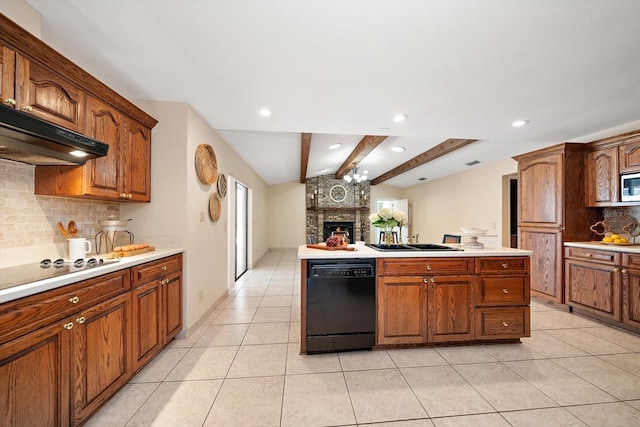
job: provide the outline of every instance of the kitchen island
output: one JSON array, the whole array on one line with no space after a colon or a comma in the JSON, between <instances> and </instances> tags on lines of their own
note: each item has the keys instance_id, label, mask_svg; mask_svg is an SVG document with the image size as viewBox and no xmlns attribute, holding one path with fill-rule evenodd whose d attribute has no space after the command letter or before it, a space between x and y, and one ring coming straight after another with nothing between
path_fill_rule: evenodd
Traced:
<instances>
[{"instance_id":1,"label":"kitchen island","mask_svg":"<svg viewBox=\"0 0 640 427\"><path fill-rule=\"evenodd\" d=\"M298 248L298 257L301 261L301 353L307 353L307 342L310 338L307 328L309 303L308 292L308 265L324 261L328 264L348 265L363 260L373 260L375 267L375 300L375 341L371 347L380 348L425 345L495 342L515 342L530 334L529 307L529 276L531 251L503 247L478 249L466 248L461 245L446 245L457 250L413 251L380 251L358 242L347 250L331 250L313 249L303 245ZM328 319L338 316L334 313Z\"/></svg>"}]
</instances>

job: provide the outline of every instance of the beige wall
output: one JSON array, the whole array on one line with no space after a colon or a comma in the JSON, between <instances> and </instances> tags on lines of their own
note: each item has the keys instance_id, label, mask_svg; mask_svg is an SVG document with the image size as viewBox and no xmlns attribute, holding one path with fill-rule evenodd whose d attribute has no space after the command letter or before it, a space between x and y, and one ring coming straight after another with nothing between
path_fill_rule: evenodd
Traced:
<instances>
[{"instance_id":1,"label":"beige wall","mask_svg":"<svg viewBox=\"0 0 640 427\"><path fill-rule=\"evenodd\" d=\"M121 208L122 217L134 218L129 227L139 240L162 246L176 246L185 248L184 304L185 327L190 329L222 297L227 293L230 278L228 244L230 232L228 212L229 197L222 198L223 206L221 215L217 223L210 220L208 208L210 196L216 191L215 185L205 185L198 180L194 162L196 149L199 144L210 144L215 151L219 172L235 178L251 188L254 197L252 207L255 218L252 237L254 259L261 258L268 249L266 219L261 218L267 210L268 186L222 139L191 106L183 103L136 101L137 105L159 121L152 133L152 187L151 204L123 204Z\"/></svg>"},{"instance_id":2,"label":"beige wall","mask_svg":"<svg viewBox=\"0 0 640 427\"><path fill-rule=\"evenodd\" d=\"M268 231L268 240L270 248L293 248L306 243L306 227L305 184L301 184L296 182L277 185L269 186L268 204L269 208L266 216L269 220L267 225Z\"/></svg>"}]
</instances>

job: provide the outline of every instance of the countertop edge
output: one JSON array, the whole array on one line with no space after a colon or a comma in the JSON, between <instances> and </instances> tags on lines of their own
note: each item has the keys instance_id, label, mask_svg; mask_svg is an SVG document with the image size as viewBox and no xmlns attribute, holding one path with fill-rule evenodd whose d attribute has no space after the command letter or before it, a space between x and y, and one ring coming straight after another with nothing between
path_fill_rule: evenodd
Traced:
<instances>
[{"instance_id":1,"label":"countertop edge","mask_svg":"<svg viewBox=\"0 0 640 427\"><path fill-rule=\"evenodd\" d=\"M465 249L462 251L406 251L388 252L378 251L367 246L361 243L357 243L349 246L357 249L353 251L341 250L328 250L307 248L306 245L299 245L297 255L298 259L334 259L357 258L402 258L451 257L480 257L503 256L531 256L534 252L526 250L502 247L490 247L486 246L482 249L465 248L462 244L455 244L445 245Z\"/></svg>"},{"instance_id":2,"label":"countertop edge","mask_svg":"<svg viewBox=\"0 0 640 427\"><path fill-rule=\"evenodd\" d=\"M105 265L53 278L38 281L1 290L0 291L0 304L64 286L121 270L184 252L183 248L162 248L155 251L133 256L120 258L120 262Z\"/></svg>"},{"instance_id":3,"label":"countertop edge","mask_svg":"<svg viewBox=\"0 0 640 427\"><path fill-rule=\"evenodd\" d=\"M640 245L612 245L596 242L565 242L564 245L566 247L574 247L607 251L621 252L634 253L640 253Z\"/></svg>"}]
</instances>

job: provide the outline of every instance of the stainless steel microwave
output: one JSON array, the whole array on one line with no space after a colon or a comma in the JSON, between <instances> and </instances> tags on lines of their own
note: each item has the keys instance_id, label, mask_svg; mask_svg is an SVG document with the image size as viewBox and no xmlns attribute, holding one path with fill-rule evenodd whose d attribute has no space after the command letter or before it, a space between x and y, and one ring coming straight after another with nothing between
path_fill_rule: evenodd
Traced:
<instances>
[{"instance_id":1,"label":"stainless steel microwave","mask_svg":"<svg viewBox=\"0 0 640 427\"><path fill-rule=\"evenodd\" d=\"M633 174L621 175L621 202L630 201L640 201L640 173Z\"/></svg>"}]
</instances>

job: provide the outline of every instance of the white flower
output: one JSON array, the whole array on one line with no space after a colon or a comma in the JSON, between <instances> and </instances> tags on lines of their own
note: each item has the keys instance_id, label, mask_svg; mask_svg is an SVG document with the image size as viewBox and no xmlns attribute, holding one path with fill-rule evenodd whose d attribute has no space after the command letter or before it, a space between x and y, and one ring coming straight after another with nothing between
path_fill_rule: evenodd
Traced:
<instances>
[{"instance_id":1,"label":"white flower","mask_svg":"<svg viewBox=\"0 0 640 427\"><path fill-rule=\"evenodd\" d=\"M391 219L393 216L393 212L388 208L382 208L378 213L378 214L382 219L387 220Z\"/></svg>"},{"instance_id":2,"label":"white flower","mask_svg":"<svg viewBox=\"0 0 640 427\"><path fill-rule=\"evenodd\" d=\"M381 219L378 213L372 213L369 217L370 222L373 223L374 223L380 220Z\"/></svg>"},{"instance_id":3,"label":"white flower","mask_svg":"<svg viewBox=\"0 0 640 427\"><path fill-rule=\"evenodd\" d=\"M401 211L397 211L393 213L393 219L395 219L399 224L400 225L404 225L406 222L407 218L405 213Z\"/></svg>"}]
</instances>

